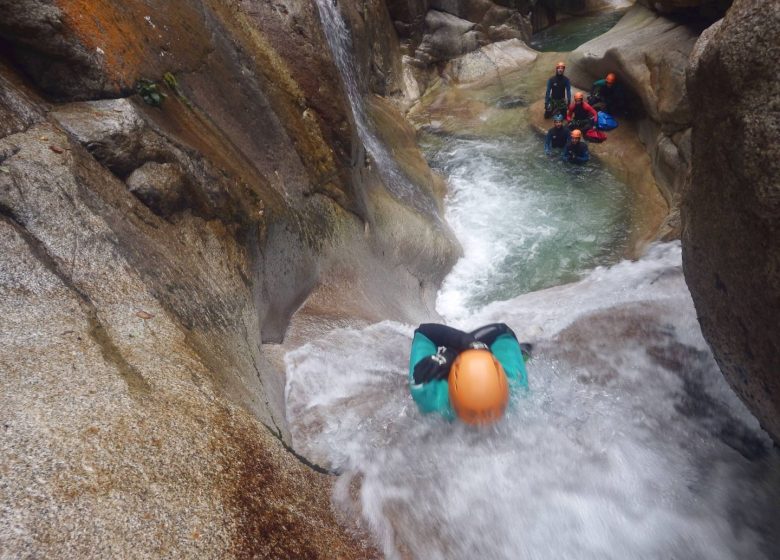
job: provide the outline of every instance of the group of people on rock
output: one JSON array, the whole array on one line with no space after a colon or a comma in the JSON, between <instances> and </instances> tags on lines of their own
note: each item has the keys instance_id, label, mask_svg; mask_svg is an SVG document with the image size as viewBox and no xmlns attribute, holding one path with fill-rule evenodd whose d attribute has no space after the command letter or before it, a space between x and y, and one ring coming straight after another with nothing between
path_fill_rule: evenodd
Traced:
<instances>
[{"instance_id":1,"label":"group of people on rock","mask_svg":"<svg viewBox=\"0 0 780 560\"><path fill-rule=\"evenodd\" d=\"M555 73L547 82L545 97L545 118L552 116L554 125L547 133L544 146L545 154L552 155L554 149L562 149L562 160L582 165L589 160L589 150L583 136L591 129L596 128L599 110L614 116L625 113L625 101L623 91L614 73L608 73L606 77L594 82L586 102L583 92L576 92L572 97L570 80L564 75L566 66L564 62L557 62Z\"/></svg>"}]
</instances>

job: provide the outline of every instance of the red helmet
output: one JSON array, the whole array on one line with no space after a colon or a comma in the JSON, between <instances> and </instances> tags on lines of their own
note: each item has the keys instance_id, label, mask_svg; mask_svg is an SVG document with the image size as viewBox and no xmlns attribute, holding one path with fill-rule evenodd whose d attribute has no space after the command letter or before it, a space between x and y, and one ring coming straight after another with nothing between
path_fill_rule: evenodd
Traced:
<instances>
[{"instance_id":1,"label":"red helmet","mask_svg":"<svg viewBox=\"0 0 780 560\"><path fill-rule=\"evenodd\" d=\"M616 81L616 75L613 73L608 73L605 80L607 84L611 85L615 83Z\"/></svg>"},{"instance_id":2,"label":"red helmet","mask_svg":"<svg viewBox=\"0 0 780 560\"><path fill-rule=\"evenodd\" d=\"M574 98L575 102L578 100L583 100L584 98L584 94L581 92L577 92L574 94Z\"/></svg>"}]
</instances>

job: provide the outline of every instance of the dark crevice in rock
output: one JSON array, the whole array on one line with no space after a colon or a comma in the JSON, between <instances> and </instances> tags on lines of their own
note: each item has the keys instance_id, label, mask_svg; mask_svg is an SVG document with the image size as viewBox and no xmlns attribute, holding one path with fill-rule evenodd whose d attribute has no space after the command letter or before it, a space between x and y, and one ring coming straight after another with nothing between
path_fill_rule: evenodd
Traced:
<instances>
[{"instance_id":1,"label":"dark crevice in rock","mask_svg":"<svg viewBox=\"0 0 780 560\"><path fill-rule=\"evenodd\" d=\"M36 238L27 230L11 209L0 203L0 216L16 231L29 247L32 253L44 267L57 277L64 285L76 295L85 314L89 325L89 335L98 346L104 359L115 367L127 385L131 396L140 397L150 395L151 387L140 372L127 361L111 338L99 317L97 308L87 295L73 283L72 279L62 269L56 258L52 256L41 241Z\"/></svg>"},{"instance_id":2,"label":"dark crevice in rock","mask_svg":"<svg viewBox=\"0 0 780 560\"><path fill-rule=\"evenodd\" d=\"M27 80L36 85L41 96L51 103L120 98L129 96L134 92L126 88L113 91L105 91L103 82L105 79L90 61L62 56L58 57L54 52L43 52L17 41L0 36L0 59L4 60ZM73 83L64 86L66 75ZM76 83L77 80L84 83Z\"/></svg>"},{"instance_id":3,"label":"dark crevice in rock","mask_svg":"<svg viewBox=\"0 0 780 560\"><path fill-rule=\"evenodd\" d=\"M302 464L318 473L331 476L338 476L342 473L337 469L328 469L309 460L304 456L295 451L284 439L280 429L276 425L272 428L266 424L263 424L268 431L278 440L285 449L288 452Z\"/></svg>"}]
</instances>

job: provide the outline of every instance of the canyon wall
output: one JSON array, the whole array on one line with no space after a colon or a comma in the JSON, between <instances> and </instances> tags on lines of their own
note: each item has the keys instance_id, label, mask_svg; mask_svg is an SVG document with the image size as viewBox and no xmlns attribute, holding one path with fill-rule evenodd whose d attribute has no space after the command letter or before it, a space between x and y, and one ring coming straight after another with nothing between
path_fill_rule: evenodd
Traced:
<instances>
[{"instance_id":1,"label":"canyon wall","mask_svg":"<svg viewBox=\"0 0 780 560\"><path fill-rule=\"evenodd\" d=\"M683 198L683 260L685 275L695 303L702 330L727 380L777 443L780 439L780 262L780 149L777 140L780 129L780 75L777 64L780 48L780 4L772 1L736 1L723 20L700 38L688 71L688 88L693 99L692 174Z\"/></svg>"},{"instance_id":2,"label":"canyon wall","mask_svg":"<svg viewBox=\"0 0 780 560\"><path fill-rule=\"evenodd\" d=\"M362 320L394 318L411 322L431 317L435 290L460 251L439 214L443 187L419 155L400 114L389 104L374 110L384 122L391 151L413 154L398 163L413 190L411 201L399 199L362 143L314 4L292 0L275 4L171 1L150 10L146 2L1 0L0 37L0 312L4 318L0 331L2 476L0 547L8 556L73 557L373 557L376 551L359 535L340 527L329 505L331 478L299 459L287 446L282 372L266 348L283 339L292 313L324 285L332 297L321 299L323 313L338 313L342 301ZM366 13L360 36L372 49L393 37ZM398 60L374 62L386 77L371 86L392 89Z\"/></svg>"}]
</instances>

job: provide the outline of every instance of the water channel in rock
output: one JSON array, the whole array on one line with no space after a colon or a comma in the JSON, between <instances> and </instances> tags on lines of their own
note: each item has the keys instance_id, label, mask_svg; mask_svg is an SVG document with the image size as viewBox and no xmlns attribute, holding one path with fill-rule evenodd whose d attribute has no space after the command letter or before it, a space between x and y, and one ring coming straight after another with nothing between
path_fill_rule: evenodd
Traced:
<instances>
[{"instance_id":1,"label":"water channel in rock","mask_svg":"<svg viewBox=\"0 0 780 560\"><path fill-rule=\"evenodd\" d=\"M545 52L561 52L573 50L589 40L606 32L616 24L625 12L625 10L613 10L600 12L590 15L567 19L536 34L531 39L530 46L537 50Z\"/></svg>"},{"instance_id":2,"label":"water channel in rock","mask_svg":"<svg viewBox=\"0 0 780 560\"><path fill-rule=\"evenodd\" d=\"M442 287L437 307L446 322L466 329L501 320L536 347L528 367L530 392L514 401L504 420L489 428L476 429L418 413L407 387L409 347L414 326L387 321L364 328L337 328L287 354L286 411L295 449L314 462L339 471L333 503L348 518L357 519L373 534L387 558L468 559L771 559L780 545L780 454L724 380L702 336L683 276L679 243L654 245L639 261L622 261L628 209L632 203L628 190L597 164L572 169L542 155L541 140L529 131L510 137L440 135L425 137L422 144L431 162L451 184L446 216L464 247L464 255Z\"/></svg>"}]
</instances>

